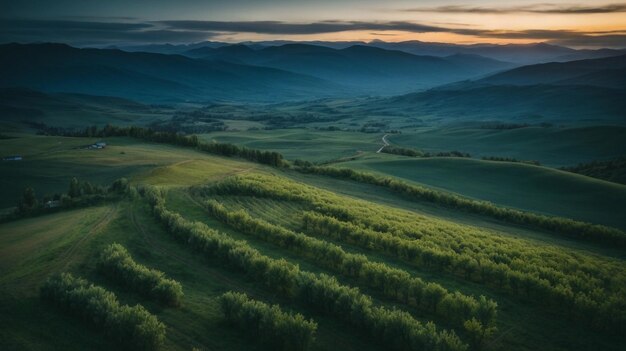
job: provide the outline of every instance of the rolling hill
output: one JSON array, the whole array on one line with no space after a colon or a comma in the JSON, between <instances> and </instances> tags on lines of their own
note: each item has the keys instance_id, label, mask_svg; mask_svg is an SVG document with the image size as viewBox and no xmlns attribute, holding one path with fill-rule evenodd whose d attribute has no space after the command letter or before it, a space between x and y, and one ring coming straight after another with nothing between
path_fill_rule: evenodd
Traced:
<instances>
[{"instance_id":1,"label":"rolling hill","mask_svg":"<svg viewBox=\"0 0 626 351\"><path fill-rule=\"evenodd\" d=\"M523 86L505 85L486 85L469 83L458 86L453 86L368 102L362 106L367 110L394 114L430 116L434 120L444 123L452 123L460 121L504 121L524 123L584 123L588 124L607 123L624 124L623 113L626 103L623 98L626 90L582 85L527 85Z\"/></svg>"},{"instance_id":2,"label":"rolling hill","mask_svg":"<svg viewBox=\"0 0 626 351\"><path fill-rule=\"evenodd\" d=\"M611 209L626 207L626 186L549 168L510 162L487 161L461 158L433 158L419 159L403 157L393 157L376 155L338 164L340 166L380 173L454 192L473 198L493 202L503 206L510 207L612 226L626 228L626 221L615 216Z\"/></svg>"},{"instance_id":3,"label":"rolling hill","mask_svg":"<svg viewBox=\"0 0 626 351\"><path fill-rule=\"evenodd\" d=\"M0 123L20 129L24 124L41 123L50 126L69 128L78 127L84 127L88 125L104 125L108 123L124 125L131 124L145 124L165 118L169 118L173 112L172 108L164 106L156 107L117 97L113 97L63 93L47 93L21 88L0 88Z\"/></svg>"},{"instance_id":4,"label":"rolling hill","mask_svg":"<svg viewBox=\"0 0 626 351\"><path fill-rule=\"evenodd\" d=\"M525 66L513 69L479 80L478 83L482 83L498 85L534 85L541 84L564 85L590 85L613 88L626 88L626 55L620 55L607 58L581 60L559 63L548 63Z\"/></svg>"}]
</instances>

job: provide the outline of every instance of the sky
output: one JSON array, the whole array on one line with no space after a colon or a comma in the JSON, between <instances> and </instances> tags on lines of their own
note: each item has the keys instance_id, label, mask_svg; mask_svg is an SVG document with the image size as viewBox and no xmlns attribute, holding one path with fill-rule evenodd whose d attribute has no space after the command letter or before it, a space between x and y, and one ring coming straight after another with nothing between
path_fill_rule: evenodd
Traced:
<instances>
[{"instance_id":1,"label":"sky","mask_svg":"<svg viewBox=\"0 0 626 351\"><path fill-rule=\"evenodd\" d=\"M0 42L64 42L76 45L106 45L161 43L188 43L208 40L232 42L276 40L312 41L362 41L381 40L394 42L412 40L461 44L490 43L526 43L543 42L579 48L626 48L626 3L591 0L499 0L411 0L386 1L378 0L181 0L174 1L156 0L0 0Z\"/></svg>"}]
</instances>

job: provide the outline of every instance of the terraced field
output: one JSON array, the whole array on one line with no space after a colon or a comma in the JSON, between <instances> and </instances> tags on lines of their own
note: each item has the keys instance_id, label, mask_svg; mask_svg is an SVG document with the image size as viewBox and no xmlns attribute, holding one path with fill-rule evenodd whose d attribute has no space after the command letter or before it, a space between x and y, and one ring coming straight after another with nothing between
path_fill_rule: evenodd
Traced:
<instances>
[{"instance_id":1,"label":"terraced field","mask_svg":"<svg viewBox=\"0 0 626 351\"><path fill-rule=\"evenodd\" d=\"M218 157L187 148L148 143L126 138L110 138L110 147L101 153L72 148L91 140L39 137L43 146L24 153L44 169L53 162L52 154L95 173L100 167L130 178L131 185L125 198L112 203L42 215L0 224L0 349L105 350L120 346L113 339L40 299L39 289L50 275L68 271L114 293L123 305L140 304L167 327L162 349L183 350L265 350L274 348L250 332L235 327L224 319L221 296L228 291L242 292L254 300L277 305L287 314L298 313L317 324L314 341L307 346L312 350L376 350L380 349L497 350L620 350L623 344L626 274L622 249L576 239L562 239L553 233L516 225L414 199L403 198L378 186L265 166L233 158ZM114 242L124 247L137 264L157 270L181 284L184 294L180 307L166 306L99 273L100 252ZM49 174L33 176L29 181L65 191L61 181L76 176L88 178L90 173L70 174L61 166ZM14 168L6 187L17 187L26 182ZM17 150L28 144L26 139L4 140ZM527 209L542 212L531 200Z\"/></svg>"}]
</instances>

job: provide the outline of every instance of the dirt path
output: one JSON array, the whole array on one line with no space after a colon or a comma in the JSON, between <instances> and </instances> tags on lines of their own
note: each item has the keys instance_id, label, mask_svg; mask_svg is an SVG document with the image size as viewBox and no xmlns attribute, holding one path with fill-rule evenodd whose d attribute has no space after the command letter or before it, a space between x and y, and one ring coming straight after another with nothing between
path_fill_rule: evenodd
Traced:
<instances>
[{"instance_id":1,"label":"dirt path","mask_svg":"<svg viewBox=\"0 0 626 351\"><path fill-rule=\"evenodd\" d=\"M94 221L89 230L84 233L76 233L81 236L73 241L67 248L61 249L56 258L40 269L18 277L10 279L11 289L18 291L29 291L29 293L47 277L52 272L57 272L66 271L71 264L76 261L74 257L87 250L82 250L92 237L98 233L116 217L117 209L117 203L111 206L96 219Z\"/></svg>"},{"instance_id":2,"label":"dirt path","mask_svg":"<svg viewBox=\"0 0 626 351\"><path fill-rule=\"evenodd\" d=\"M62 254L60 260L59 264L63 266L64 269L67 269L69 265L72 261L71 259L78 250L81 249L88 240L90 238L100 231L114 219L118 206L117 202L112 206L110 207L96 223L92 225L91 229L78 240L75 243L75 244Z\"/></svg>"},{"instance_id":3,"label":"dirt path","mask_svg":"<svg viewBox=\"0 0 626 351\"><path fill-rule=\"evenodd\" d=\"M389 135L387 134L386 134L382 137L382 141L384 145L375 153L381 153L384 148L388 146L389 146L389 144L387 140L386 141L386 137Z\"/></svg>"}]
</instances>

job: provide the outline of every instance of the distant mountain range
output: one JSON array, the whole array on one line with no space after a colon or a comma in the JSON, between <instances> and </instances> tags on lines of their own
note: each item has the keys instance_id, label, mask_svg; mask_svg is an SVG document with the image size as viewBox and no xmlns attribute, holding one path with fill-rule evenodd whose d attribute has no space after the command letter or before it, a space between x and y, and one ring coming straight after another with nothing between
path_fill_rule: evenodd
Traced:
<instances>
[{"instance_id":1,"label":"distant mountain range","mask_svg":"<svg viewBox=\"0 0 626 351\"><path fill-rule=\"evenodd\" d=\"M302 44L320 46L336 49L344 49L355 45L372 47L405 52L416 55L443 57L460 54L477 55L501 61L509 62L519 65L524 65L549 62L559 62L615 56L626 54L626 50L606 49L591 50L587 49L575 49L543 43L498 45L494 44L484 44L464 45L445 43L414 41L394 42L374 41L370 42L354 41L332 42L318 41L300 42L283 40L277 41L244 42L237 45L245 45L256 50L268 47L292 44ZM182 54L188 51L204 47L215 48L232 45L228 43L216 42L201 42L192 44L175 45L167 44L120 47L117 48L128 51L139 51L172 54Z\"/></svg>"},{"instance_id":2,"label":"distant mountain range","mask_svg":"<svg viewBox=\"0 0 626 351\"><path fill-rule=\"evenodd\" d=\"M460 80L474 78L513 67L512 64L474 55L458 54L447 57L419 56L400 51L389 50L363 45L356 45L341 49L305 44L288 44L280 46L272 46L255 49L245 45L233 45L216 48L210 47L197 48L183 53L188 56L213 61L221 61L275 68L316 77L349 87L353 91L362 92L378 95L390 95L423 89Z\"/></svg>"},{"instance_id":3,"label":"distant mountain range","mask_svg":"<svg viewBox=\"0 0 626 351\"><path fill-rule=\"evenodd\" d=\"M442 86L423 92L418 92L390 98L367 102L364 106L367 111L380 113L429 116L443 121L458 120L504 120L528 123L587 121L625 124L626 105L626 55L607 58L575 61L563 63L552 63L523 66L474 81L468 81Z\"/></svg>"},{"instance_id":4,"label":"distant mountain range","mask_svg":"<svg viewBox=\"0 0 626 351\"><path fill-rule=\"evenodd\" d=\"M359 45L338 49L312 45L292 44L255 49L244 45L187 46L184 55L124 51L115 49L74 48L63 44L0 44L0 87L22 87L51 92L72 92L96 95L117 96L146 102L231 100L266 102L369 94L390 96L424 89L461 80L475 78L512 67L511 64L473 55L453 55L449 57L418 56L402 52Z\"/></svg>"},{"instance_id":5,"label":"distant mountain range","mask_svg":"<svg viewBox=\"0 0 626 351\"><path fill-rule=\"evenodd\" d=\"M334 48L307 44L288 44L277 46L222 45L217 43L173 47L178 54L131 52L114 49L80 49L61 44L0 44L0 88L22 87L49 93L62 92L117 97L148 103L229 101L246 102L274 102L353 97L366 94L381 97L367 100L360 108L370 114L376 113L431 117L443 120L451 119L543 121L623 121L626 105L626 55L572 61L537 64L510 68L513 64L474 54L461 53L442 57L413 55L406 52L361 45ZM27 113L28 104L22 104L20 113ZM592 53L567 50L571 55Z\"/></svg>"},{"instance_id":6,"label":"distant mountain range","mask_svg":"<svg viewBox=\"0 0 626 351\"><path fill-rule=\"evenodd\" d=\"M485 78L478 81L479 83L496 84L523 85L548 84L557 85L589 85L612 88L626 89L626 55L605 58L581 60L561 63L549 63L532 65L520 67Z\"/></svg>"}]
</instances>

